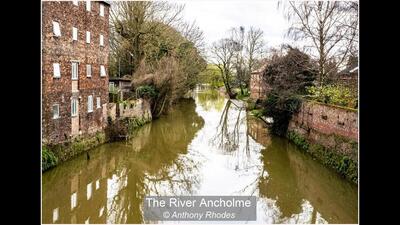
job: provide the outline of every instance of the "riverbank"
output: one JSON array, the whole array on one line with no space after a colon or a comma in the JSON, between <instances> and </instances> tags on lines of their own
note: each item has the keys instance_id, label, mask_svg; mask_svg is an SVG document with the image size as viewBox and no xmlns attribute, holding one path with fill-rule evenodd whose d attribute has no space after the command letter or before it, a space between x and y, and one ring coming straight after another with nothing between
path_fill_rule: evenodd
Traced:
<instances>
[{"instance_id":1,"label":"riverbank","mask_svg":"<svg viewBox=\"0 0 400 225\"><path fill-rule=\"evenodd\" d=\"M303 101L299 111L290 119L287 131L286 138L297 146L301 150L309 154L315 159L327 167L332 169L343 177L355 184L358 184L358 117L357 110L305 100ZM269 124L262 116L262 109L256 109L255 103L251 103L247 110L251 110L251 113L267 124Z\"/></svg>"},{"instance_id":2,"label":"riverbank","mask_svg":"<svg viewBox=\"0 0 400 225\"><path fill-rule=\"evenodd\" d=\"M147 195L196 195L211 196L253 195L257 197L257 224L317 223L352 224L357 223L358 196L357 187L311 157L310 155L302 152L288 140L269 133L265 123L249 115L238 101L230 101L216 91L200 91L174 105L169 112L136 130L131 139L104 144L91 150L89 160L82 154L44 173L42 177L42 217L43 223L51 223L134 224L147 223L140 208ZM54 211L61 215L54 220Z\"/></svg>"},{"instance_id":3,"label":"riverbank","mask_svg":"<svg viewBox=\"0 0 400 225\"><path fill-rule=\"evenodd\" d=\"M127 102L119 103L117 108L117 103L109 103L107 115L107 126L101 130L90 134L83 134L60 143L42 143L42 173L56 166L103 144L123 140L129 139L134 130L152 121L152 117L149 103L141 98L136 100L132 100ZM90 158L89 153L86 157Z\"/></svg>"}]
</instances>

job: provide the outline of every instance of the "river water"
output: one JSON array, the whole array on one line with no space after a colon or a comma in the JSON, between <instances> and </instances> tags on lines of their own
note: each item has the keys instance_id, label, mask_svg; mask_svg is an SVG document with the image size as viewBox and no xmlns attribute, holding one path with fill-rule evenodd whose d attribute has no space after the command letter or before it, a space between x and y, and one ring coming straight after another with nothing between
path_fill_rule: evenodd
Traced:
<instances>
[{"instance_id":1,"label":"river water","mask_svg":"<svg viewBox=\"0 0 400 225\"><path fill-rule=\"evenodd\" d=\"M134 138L128 141L105 144L90 151L90 160L86 160L86 154L79 156L44 173L42 177L42 223L145 223L141 209L145 196L154 195L166 196L177 195L250 195L257 196L257 221L251 221L247 223L358 223L358 197L357 186L353 185L311 158L286 140L269 134L264 122L247 115L240 101L229 101L216 92L206 90L193 93L193 98L184 100L169 113L137 130Z\"/></svg>"}]
</instances>

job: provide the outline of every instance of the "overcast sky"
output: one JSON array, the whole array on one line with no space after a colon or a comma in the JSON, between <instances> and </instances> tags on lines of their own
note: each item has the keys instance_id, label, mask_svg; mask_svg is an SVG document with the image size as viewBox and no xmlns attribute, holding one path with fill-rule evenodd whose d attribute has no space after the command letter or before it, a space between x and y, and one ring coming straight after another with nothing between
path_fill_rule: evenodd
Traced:
<instances>
[{"instance_id":1,"label":"overcast sky","mask_svg":"<svg viewBox=\"0 0 400 225\"><path fill-rule=\"evenodd\" d=\"M187 0L185 1L177 1L186 5L184 12L185 19L189 21L195 21L205 34L206 42L208 45L222 38L227 37L227 32L230 28L235 27L243 26L248 29L248 27L253 26L262 29L264 32L264 38L267 44L267 47L275 46L291 40L284 39L284 34L288 28L288 24L283 15L282 11L277 9L277 0L266 0L262 1L258 0L243 1L232 0L234 1L222 0L207 1L195 0Z\"/></svg>"}]
</instances>

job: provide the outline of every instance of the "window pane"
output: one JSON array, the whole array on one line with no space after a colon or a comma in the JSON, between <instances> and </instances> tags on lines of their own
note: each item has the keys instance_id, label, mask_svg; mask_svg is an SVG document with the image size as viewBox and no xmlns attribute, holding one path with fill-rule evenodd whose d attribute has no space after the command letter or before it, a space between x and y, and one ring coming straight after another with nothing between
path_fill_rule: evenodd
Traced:
<instances>
[{"instance_id":1,"label":"window pane","mask_svg":"<svg viewBox=\"0 0 400 225\"><path fill-rule=\"evenodd\" d=\"M61 36L61 34L60 27L58 22L53 21L53 32L55 36Z\"/></svg>"},{"instance_id":2,"label":"window pane","mask_svg":"<svg viewBox=\"0 0 400 225\"><path fill-rule=\"evenodd\" d=\"M76 116L77 114L77 109L78 103L77 99L72 99L71 106L71 116Z\"/></svg>"},{"instance_id":3,"label":"window pane","mask_svg":"<svg viewBox=\"0 0 400 225\"><path fill-rule=\"evenodd\" d=\"M100 4L100 16L104 16L104 5Z\"/></svg>"},{"instance_id":4,"label":"window pane","mask_svg":"<svg viewBox=\"0 0 400 225\"><path fill-rule=\"evenodd\" d=\"M101 70L101 76L106 76L106 73L105 68L102 64L100 68Z\"/></svg>"},{"instance_id":5,"label":"window pane","mask_svg":"<svg viewBox=\"0 0 400 225\"><path fill-rule=\"evenodd\" d=\"M78 40L78 34L77 36L78 32L77 28L73 27L73 40Z\"/></svg>"},{"instance_id":6,"label":"window pane","mask_svg":"<svg viewBox=\"0 0 400 225\"><path fill-rule=\"evenodd\" d=\"M55 119L59 118L59 105L57 104L55 105L53 105L53 119Z\"/></svg>"},{"instance_id":7,"label":"window pane","mask_svg":"<svg viewBox=\"0 0 400 225\"><path fill-rule=\"evenodd\" d=\"M60 76L60 67L59 63L54 63L53 66L53 77L55 77L59 78Z\"/></svg>"},{"instance_id":8,"label":"window pane","mask_svg":"<svg viewBox=\"0 0 400 225\"><path fill-rule=\"evenodd\" d=\"M90 43L90 33L88 30L86 33L86 43Z\"/></svg>"},{"instance_id":9,"label":"window pane","mask_svg":"<svg viewBox=\"0 0 400 225\"><path fill-rule=\"evenodd\" d=\"M87 64L89 65L86 65L87 75L89 77L91 77L91 73L92 75L91 70L91 65Z\"/></svg>"},{"instance_id":10,"label":"window pane","mask_svg":"<svg viewBox=\"0 0 400 225\"><path fill-rule=\"evenodd\" d=\"M91 11L91 4L90 0L87 0L86 3L86 9L87 11Z\"/></svg>"},{"instance_id":11,"label":"window pane","mask_svg":"<svg viewBox=\"0 0 400 225\"><path fill-rule=\"evenodd\" d=\"M90 96L88 96L88 112L92 112L93 110L93 98L90 94Z\"/></svg>"},{"instance_id":12,"label":"window pane","mask_svg":"<svg viewBox=\"0 0 400 225\"><path fill-rule=\"evenodd\" d=\"M74 80L78 79L78 63L74 62L72 64L72 79Z\"/></svg>"}]
</instances>

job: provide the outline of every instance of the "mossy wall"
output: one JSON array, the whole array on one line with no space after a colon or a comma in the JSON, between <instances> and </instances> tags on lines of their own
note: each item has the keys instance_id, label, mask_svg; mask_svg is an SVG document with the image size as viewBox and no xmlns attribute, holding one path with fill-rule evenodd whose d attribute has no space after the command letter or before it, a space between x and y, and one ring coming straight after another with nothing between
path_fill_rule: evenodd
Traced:
<instances>
[{"instance_id":1,"label":"mossy wall","mask_svg":"<svg viewBox=\"0 0 400 225\"><path fill-rule=\"evenodd\" d=\"M58 162L58 164L62 162L66 161L76 156L93 148L106 142L108 142L104 131L100 131L90 135L80 136L71 140L70 141L58 144L49 144L44 146L44 150L45 149L49 151L54 155Z\"/></svg>"},{"instance_id":2,"label":"mossy wall","mask_svg":"<svg viewBox=\"0 0 400 225\"><path fill-rule=\"evenodd\" d=\"M335 170L341 175L347 179L357 184L358 182L358 161L354 153L357 153L358 147L358 143L346 138L335 135L323 135L329 139L333 139L336 145L332 146L324 145L313 140L308 139L304 134L301 134L295 131L289 131L286 137L295 144L302 150L308 153L325 165Z\"/></svg>"},{"instance_id":3,"label":"mossy wall","mask_svg":"<svg viewBox=\"0 0 400 225\"><path fill-rule=\"evenodd\" d=\"M293 116L289 124L287 135L288 139L297 145L301 149L309 153L324 164L334 169L340 174L355 183L358 183L358 118L357 111L344 108L321 104L313 103L315 102L305 101L297 114Z\"/></svg>"}]
</instances>

